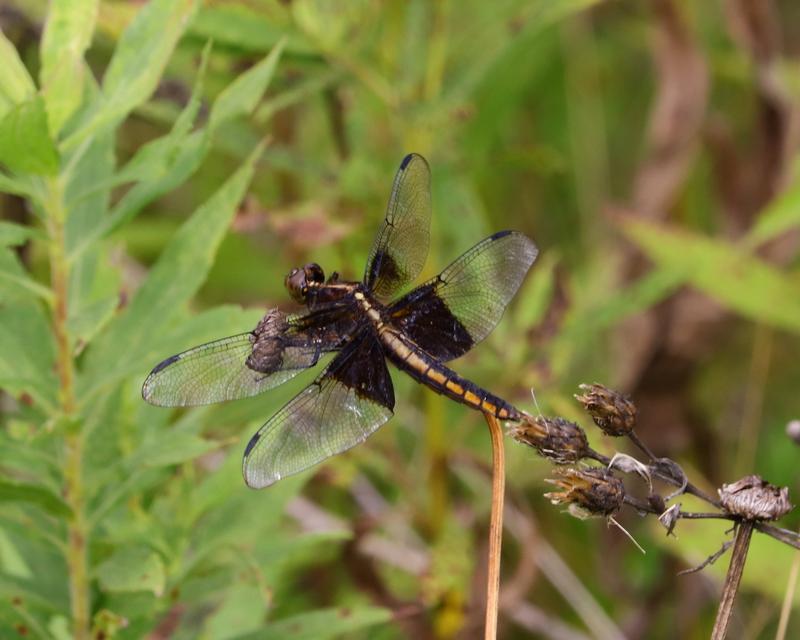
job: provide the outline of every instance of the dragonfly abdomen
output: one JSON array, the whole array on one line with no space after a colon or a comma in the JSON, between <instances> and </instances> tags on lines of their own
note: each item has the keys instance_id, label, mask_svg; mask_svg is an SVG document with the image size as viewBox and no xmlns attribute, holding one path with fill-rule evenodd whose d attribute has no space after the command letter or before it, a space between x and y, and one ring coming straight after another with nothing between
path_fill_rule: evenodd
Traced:
<instances>
[{"instance_id":1,"label":"dragonfly abdomen","mask_svg":"<svg viewBox=\"0 0 800 640\"><path fill-rule=\"evenodd\" d=\"M502 420L511 420L519 418L520 414L512 405L459 375L419 349L390 327L384 326L378 332L389 358L397 367L411 375L414 379L435 391L469 407L488 413Z\"/></svg>"}]
</instances>

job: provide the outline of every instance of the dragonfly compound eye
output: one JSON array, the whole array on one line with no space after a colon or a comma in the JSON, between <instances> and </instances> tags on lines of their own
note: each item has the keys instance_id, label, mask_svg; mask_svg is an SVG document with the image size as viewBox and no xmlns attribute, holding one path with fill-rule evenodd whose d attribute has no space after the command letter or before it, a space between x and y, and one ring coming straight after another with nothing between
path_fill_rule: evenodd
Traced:
<instances>
[{"instance_id":1,"label":"dragonfly compound eye","mask_svg":"<svg viewBox=\"0 0 800 640\"><path fill-rule=\"evenodd\" d=\"M295 268L285 277L285 286L291 296L296 302L303 303L305 300L307 292L307 284L306 273L304 269Z\"/></svg>"}]
</instances>

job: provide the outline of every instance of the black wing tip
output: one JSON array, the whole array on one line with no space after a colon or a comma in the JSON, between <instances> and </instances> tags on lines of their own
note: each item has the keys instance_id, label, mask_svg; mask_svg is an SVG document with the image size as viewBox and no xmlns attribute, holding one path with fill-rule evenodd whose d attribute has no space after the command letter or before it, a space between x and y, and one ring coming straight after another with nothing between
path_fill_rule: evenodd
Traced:
<instances>
[{"instance_id":1,"label":"black wing tip","mask_svg":"<svg viewBox=\"0 0 800 640\"><path fill-rule=\"evenodd\" d=\"M516 234L520 233L513 230L501 230L489 236L489 240L497 240L512 234Z\"/></svg>"},{"instance_id":2,"label":"black wing tip","mask_svg":"<svg viewBox=\"0 0 800 640\"><path fill-rule=\"evenodd\" d=\"M489 236L489 240L493 241L501 239L508 236L514 236L526 242L531 247L534 252L538 253L538 248L534 242L526 235L521 232L514 230L501 230Z\"/></svg>"},{"instance_id":3,"label":"black wing tip","mask_svg":"<svg viewBox=\"0 0 800 640\"><path fill-rule=\"evenodd\" d=\"M246 458L252 450L259 440L261 436L260 432L256 432L251 438L246 446L243 456Z\"/></svg>"},{"instance_id":4,"label":"black wing tip","mask_svg":"<svg viewBox=\"0 0 800 640\"><path fill-rule=\"evenodd\" d=\"M406 155L401 162L399 169L401 171L405 170L411 162L412 160L416 159L422 162L426 167L429 166L427 161L420 153L413 152Z\"/></svg>"},{"instance_id":5,"label":"black wing tip","mask_svg":"<svg viewBox=\"0 0 800 640\"><path fill-rule=\"evenodd\" d=\"M179 354L170 357L157 364L151 371L145 380L142 386L141 393L143 399L150 404L158 406L166 406L154 399L153 387L154 381L154 376L181 358Z\"/></svg>"},{"instance_id":6,"label":"black wing tip","mask_svg":"<svg viewBox=\"0 0 800 640\"><path fill-rule=\"evenodd\" d=\"M154 375L161 371L167 367L180 359L180 355L174 355L159 363L154 367L150 373L150 376Z\"/></svg>"}]
</instances>

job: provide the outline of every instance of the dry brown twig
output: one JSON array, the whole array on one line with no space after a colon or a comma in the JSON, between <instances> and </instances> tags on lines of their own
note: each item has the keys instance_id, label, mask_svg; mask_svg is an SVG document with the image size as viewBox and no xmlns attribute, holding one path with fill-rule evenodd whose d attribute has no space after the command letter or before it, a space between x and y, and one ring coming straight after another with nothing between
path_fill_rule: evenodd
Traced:
<instances>
[{"instance_id":1,"label":"dry brown twig","mask_svg":"<svg viewBox=\"0 0 800 640\"><path fill-rule=\"evenodd\" d=\"M777 488L753 474L718 489L719 499L714 498L695 486L676 462L655 456L635 432L637 409L629 398L602 385L581 385L581 394L575 396L605 435L628 438L646 457L645 463L625 453L609 458L591 449L583 429L575 423L564 419L528 416L511 426L508 434L516 441L530 446L557 465L575 465L555 467L553 480L547 480L559 490L545 494L553 503L566 505L569 513L577 517L601 516L610 520L625 505L633 507L642 515L655 514L670 536L681 519L721 519L734 521L735 537L693 571L698 571L712 563L733 546L731 565L724 585L713 636L717 640L724 638L743 570L750 539L754 531L766 534L783 543L800 549L800 534L768 524L792 510L787 488ZM680 503L667 505L684 493L693 495L715 509L708 512L682 511ZM619 477L620 473L635 477L647 485L647 498L631 495ZM678 489L667 496L660 495L653 488L654 477ZM587 459L600 462L603 467L586 464Z\"/></svg>"},{"instance_id":2,"label":"dry brown twig","mask_svg":"<svg viewBox=\"0 0 800 640\"><path fill-rule=\"evenodd\" d=\"M489 537L485 631L485 640L492 640L496 639L499 603L500 575L505 485L505 464L503 434L500 424L494 416L488 413L484 414L490 433L492 445L492 496Z\"/></svg>"}]
</instances>

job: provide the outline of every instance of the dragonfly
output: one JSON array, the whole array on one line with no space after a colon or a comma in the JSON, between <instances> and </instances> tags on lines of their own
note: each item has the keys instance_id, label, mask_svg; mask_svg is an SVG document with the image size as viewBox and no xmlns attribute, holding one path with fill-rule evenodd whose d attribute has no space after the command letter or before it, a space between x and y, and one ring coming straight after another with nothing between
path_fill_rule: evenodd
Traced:
<instances>
[{"instance_id":1,"label":"dragonfly","mask_svg":"<svg viewBox=\"0 0 800 640\"><path fill-rule=\"evenodd\" d=\"M537 246L522 233L510 230L494 233L461 255L436 276L400 296L422 271L430 247L431 177L429 165L421 155L412 153L403 158L394 180L385 217L374 240L361 282L345 281L335 272L326 279L323 269L313 262L291 270L284 282L290 297L304 308L298 313L270 310L251 331L213 341L172 356L155 365L142 386L142 397L153 405L175 407L202 405L254 396L282 384L332 354L336 355L314 380L272 416L249 440L243 455L243 476L248 487L262 488L307 469L366 440L393 416L395 396L387 361L423 385L459 403L506 421L519 420L522 414L508 402L464 378L445 365L468 352L494 329L538 254Z\"/></svg>"}]
</instances>

